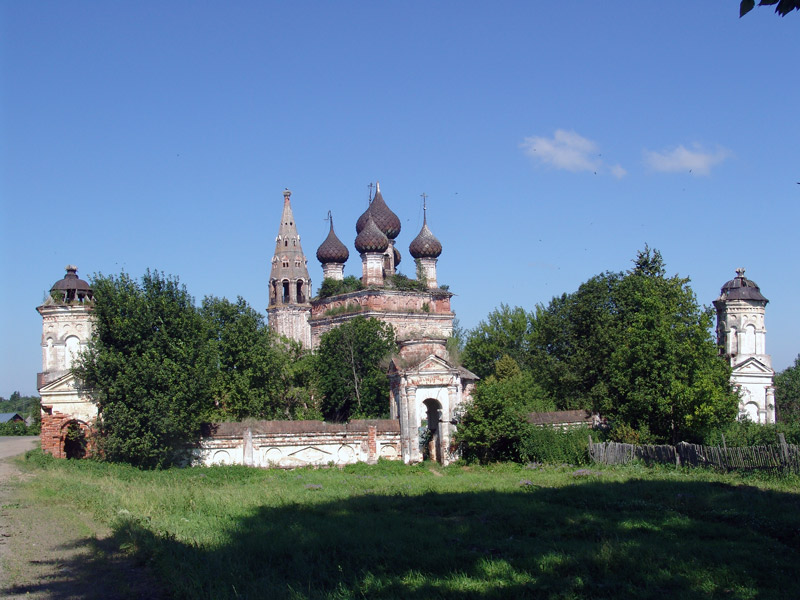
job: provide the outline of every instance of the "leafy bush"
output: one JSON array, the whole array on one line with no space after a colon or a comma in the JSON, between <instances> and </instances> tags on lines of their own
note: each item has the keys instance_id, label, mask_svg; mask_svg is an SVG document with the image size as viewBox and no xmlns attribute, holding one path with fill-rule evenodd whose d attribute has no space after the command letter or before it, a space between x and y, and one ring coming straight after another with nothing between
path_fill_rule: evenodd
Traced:
<instances>
[{"instance_id":1,"label":"leafy bush","mask_svg":"<svg viewBox=\"0 0 800 600\"><path fill-rule=\"evenodd\" d=\"M17 421L0 424L0 436L20 436L39 435L39 427L35 427L33 426L29 428L24 422Z\"/></svg>"},{"instance_id":2,"label":"leafy bush","mask_svg":"<svg viewBox=\"0 0 800 600\"><path fill-rule=\"evenodd\" d=\"M521 444L530 426L527 421L527 415L531 412L554 410L554 405L533 379L529 372L523 372L512 358L504 356L496 362L495 374L478 383L473 400L468 406L456 433L456 440L460 447L464 460L484 463L496 461L522 461Z\"/></svg>"},{"instance_id":3,"label":"leafy bush","mask_svg":"<svg viewBox=\"0 0 800 600\"><path fill-rule=\"evenodd\" d=\"M748 421L737 421L711 432L703 441L706 445L722 445L723 435L727 446L735 447L769 445L774 445L778 443L778 434L783 433L788 444L800 444L800 423L759 424Z\"/></svg>"},{"instance_id":4,"label":"leafy bush","mask_svg":"<svg viewBox=\"0 0 800 600\"><path fill-rule=\"evenodd\" d=\"M337 280L328 278L324 279L318 293L318 298L322 299L334 296L364 289L363 282L354 276L350 275L345 277L341 280Z\"/></svg>"},{"instance_id":5,"label":"leafy bush","mask_svg":"<svg viewBox=\"0 0 800 600\"><path fill-rule=\"evenodd\" d=\"M386 277L386 287L387 287L403 291L427 291L427 283L423 280L414 280L400 273Z\"/></svg>"},{"instance_id":6,"label":"leafy bush","mask_svg":"<svg viewBox=\"0 0 800 600\"><path fill-rule=\"evenodd\" d=\"M519 447L520 458L524 461L556 464L565 463L576 465L588 464L588 439L590 435L596 435L589 427L574 428L565 430L560 428L542 426L528 425L525 430L520 440Z\"/></svg>"}]
</instances>

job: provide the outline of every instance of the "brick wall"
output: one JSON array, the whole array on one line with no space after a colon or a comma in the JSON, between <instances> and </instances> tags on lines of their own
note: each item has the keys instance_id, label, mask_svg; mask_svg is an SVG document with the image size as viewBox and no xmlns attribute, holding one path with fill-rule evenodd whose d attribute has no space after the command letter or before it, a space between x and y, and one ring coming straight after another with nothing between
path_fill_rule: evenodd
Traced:
<instances>
[{"instance_id":1,"label":"brick wall","mask_svg":"<svg viewBox=\"0 0 800 600\"><path fill-rule=\"evenodd\" d=\"M41 430L40 437L42 450L47 453L57 458L67 458L64 449L67 429L72 422L77 423L86 436L87 444L87 455L91 453L92 449L92 430L91 425L75 419L72 415L65 414L55 411L49 406L43 406L42 411Z\"/></svg>"}]
</instances>

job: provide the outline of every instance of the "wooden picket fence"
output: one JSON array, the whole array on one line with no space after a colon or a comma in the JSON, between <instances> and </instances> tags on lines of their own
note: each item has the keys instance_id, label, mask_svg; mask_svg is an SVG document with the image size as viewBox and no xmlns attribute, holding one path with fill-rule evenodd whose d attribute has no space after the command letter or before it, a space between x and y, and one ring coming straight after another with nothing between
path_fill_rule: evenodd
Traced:
<instances>
[{"instance_id":1,"label":"wooden picket fence","mask_svg":"<svg viewBox=\"0 0 800 600\"><path fill-rule=\"evenodd\" d=\"M773 446L730 447L724 446L708 446L681 442L677 446L665 445L636 445L613 442L595 443L589 435L589 456L593 462L610 465L624 464L636 460L641 460L648 464L654 463L673 464L680 466L709 466L724 470L762 470L800 473L800 446L786 443L783 434L779 434L778 444Z\"/></svg>"}]
</instances>

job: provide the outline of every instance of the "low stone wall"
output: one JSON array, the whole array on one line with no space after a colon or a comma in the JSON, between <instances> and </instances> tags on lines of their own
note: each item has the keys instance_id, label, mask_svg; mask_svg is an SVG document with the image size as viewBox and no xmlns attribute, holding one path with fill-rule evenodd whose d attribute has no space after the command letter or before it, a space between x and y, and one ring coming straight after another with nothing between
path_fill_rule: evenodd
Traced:
<instances>
[{"instance_id":1,"label":"low stone wall","mask_svg":"<svg viewBox=\"0 0 800 600\"><path fill-rule=\"evenodd\" d=\"M346 465L361 462L374 463L380 458L398 461L401 457L399 421L390 419L376 420L357 420L344 424L315 421L259 421L215 424L210 427L198 446L193 452L193 463L206 465L227 464L240 464L249 466L290 468L306 466Z\"/></svg>"}]
</instances>

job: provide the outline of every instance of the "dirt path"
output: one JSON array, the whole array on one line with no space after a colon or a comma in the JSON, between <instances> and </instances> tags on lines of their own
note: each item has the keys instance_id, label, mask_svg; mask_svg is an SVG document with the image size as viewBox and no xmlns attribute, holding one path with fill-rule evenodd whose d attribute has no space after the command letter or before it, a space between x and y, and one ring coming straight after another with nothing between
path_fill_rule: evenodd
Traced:
<instances>
[{"instance_id":1,"label":"dirt path","mask_svg":"<svg viewBox=\"0 0 800 600\"><path fill-rule=\"evenodd\" d=\"M31 442L6 445L6 437L0 440L0 597L9 600L42 600L157 599L163 597L151 574L144 568L135 564L116 550L111 542L108 528L96 522L91 515L68 506L37 500L24 485L25 481L35 476L21 471L10 456L31 448Z\"/></svg>"}]
</instances>

